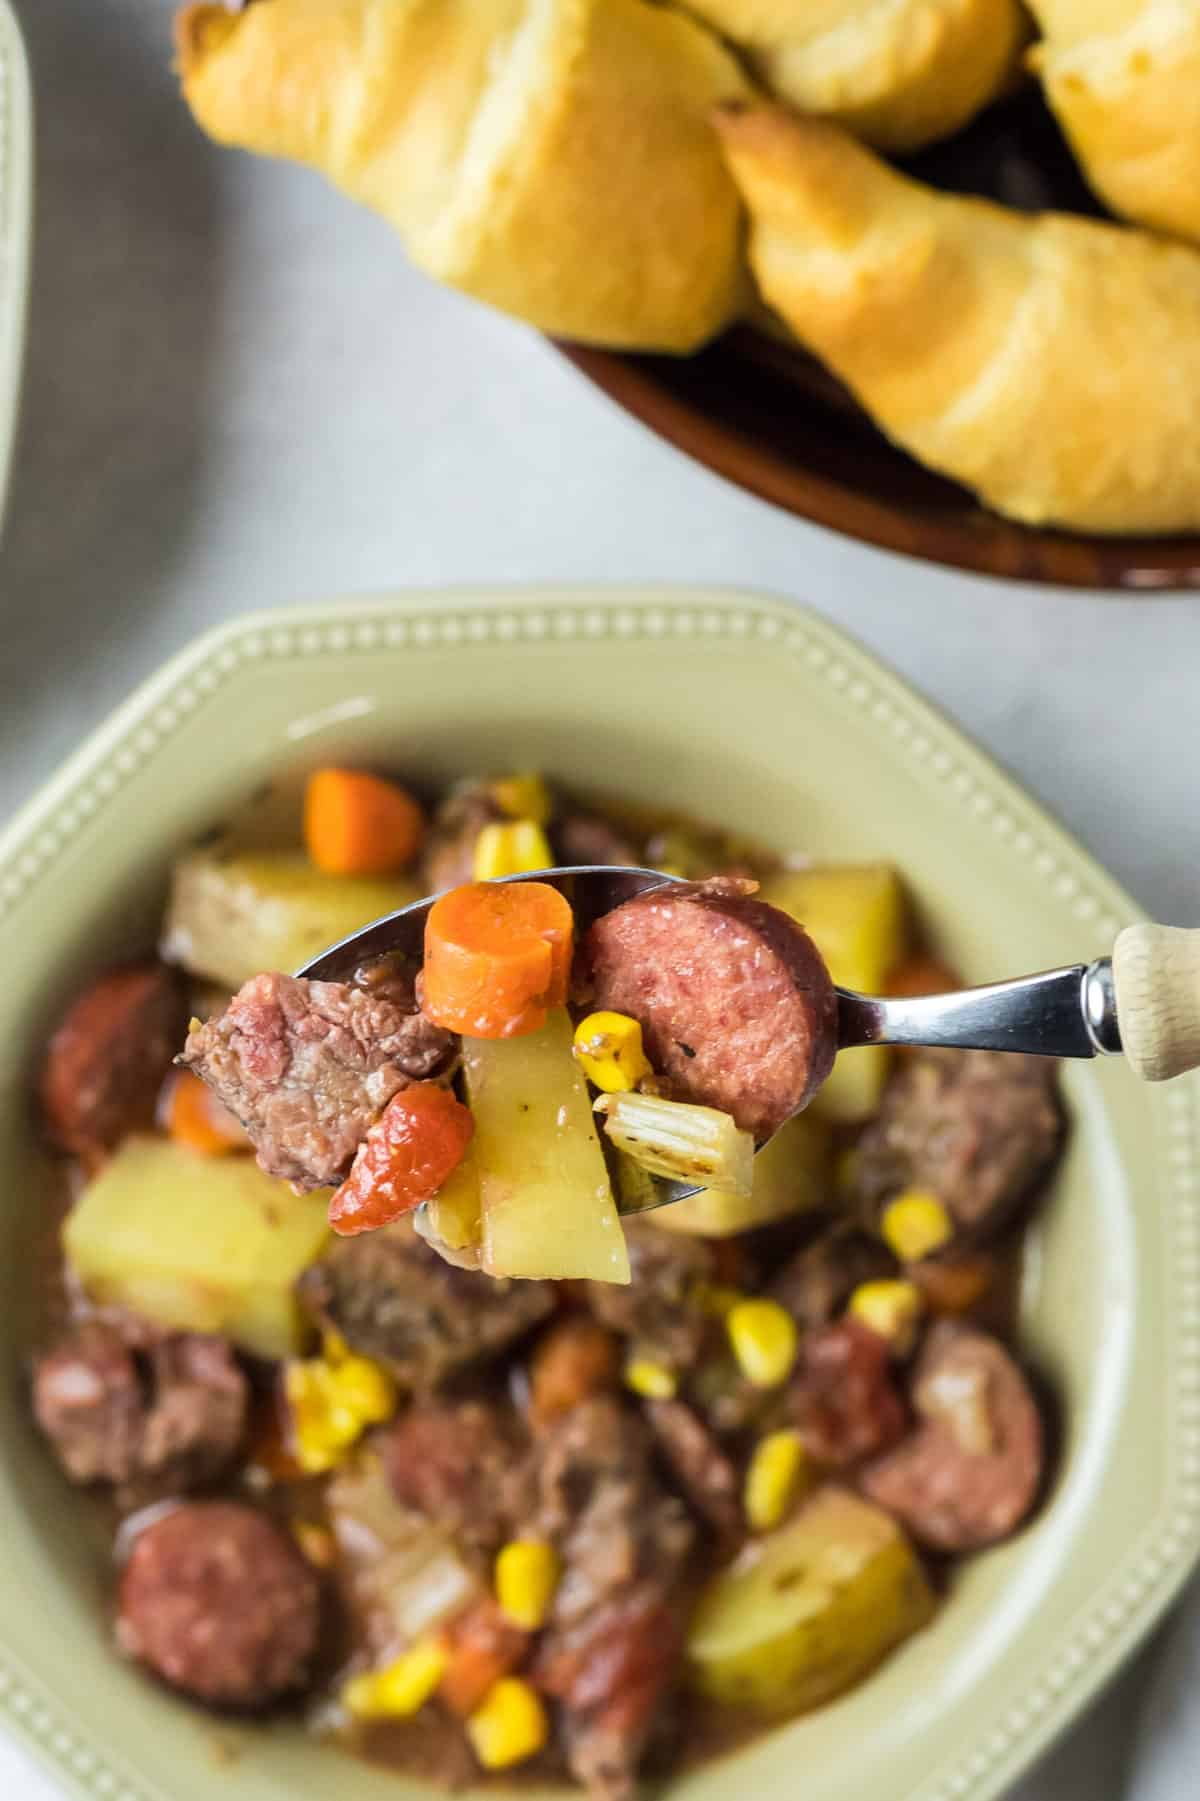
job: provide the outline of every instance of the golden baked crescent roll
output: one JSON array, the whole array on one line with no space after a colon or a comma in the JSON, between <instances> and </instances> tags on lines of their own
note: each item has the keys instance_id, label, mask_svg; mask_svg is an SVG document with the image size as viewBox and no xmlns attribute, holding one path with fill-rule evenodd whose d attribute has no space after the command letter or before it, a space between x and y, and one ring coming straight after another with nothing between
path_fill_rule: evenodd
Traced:
<instances>
[{"instance_id":1,"label":"golden baked crescent roll","mask_svg":"<svg viewBox=\"0 0 1200 1801\"><path fill-rule=\"evenodd\" d=\"M1200 528L1200 252L1129 228L1056 214L1025 216L986 202L944 195L899 174L835 126L765 107L725 112L719 122L728 157L751 214L751 263L764 296L800 339L843 379L884 432L921 461L970 486L995 509L1020 519L1105 532L1158 532Z\"/></svg>"},{"instance_id":2,"label":"golden baked crescent roll","mask_svg":"<svg viewBox=\"0 0 1200 1801\"><path fill-rule=\"evenodd\" d=\"M747 290L739 203L711 126L712 104L748 92L748 83L734 57L696 23L638 0L257 0L238 15L211 4L188 5L177 18L177 48L184 93L200 126L220 142L309 164L391 221L426 272L549 332L606 344L686 351L716 333L739 310Z\"/></svg>"},{"instance_id":3,"label":"golden baked crescent roll","mask_svg":"<svg viewBox=\"0 0 1200 1801\"><path fill-rule=\"evenodd\" d=\"M1193 0L1032 0L1032 7L1046 38L1030 55L1046 95L1093 189L1116 213L1175 235L1200 239L1200 6Z\"/></svg>"},{"instance_id":4,"label":"golden baked crescent roll","mask_svg":"<svg viewBox=\"0 0 1200 1801\"><path fill-rule=\"evenodd\" d=\"M771 91L805 111L833 119L881 149L909 150L955 131L995 96L1009 75L1028 34L1019 0L683 0L684 6L746 51L752 70Z\"/></svg>"}]
</instances>

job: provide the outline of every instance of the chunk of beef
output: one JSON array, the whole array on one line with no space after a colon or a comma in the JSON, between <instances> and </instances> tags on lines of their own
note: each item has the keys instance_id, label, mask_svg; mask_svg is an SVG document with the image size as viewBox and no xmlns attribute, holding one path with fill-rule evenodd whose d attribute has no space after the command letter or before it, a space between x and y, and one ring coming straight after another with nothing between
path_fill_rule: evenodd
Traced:
<instances>
[{"instance_id":1,"label":"chunk of beef","mask_svg":"<svg viewBox=\"0 0 1200 1801\"><path fill-rule=\"evenodd\" d=\"M351 1348L384 1364L404 1388L427 1392L464 1365L499 1353L554 1310L554 1287L548 1282L503 1280L449 1265L418 1237L408 1219L374 1232L336 1240L324 1257L300 1276L297 1292L302 1303L320 1326L336 1328Z\"/></svg>"},{"instance_id":2,"label":"chunk of beef","mask_svg":"<svg viewBox=\"0 0 1200 1801\"><path fill-rule=\"evenodd\" d=\"M743 1521L737 1469L714 1434L692 1408L677 1399L650 1401L645 1410L666 1463L695 1514L713 1530L722 1548L731 1548L742 1535Z\"/></svg>"},{"instance_id":3,"label":"chunk of beef","mask_svg":"<svg viewBox=\"0 0 1200 1801\"><path fill-rule=\"evenodd\" d=\"M422 883L427 893L433 894L472 881L474 877L474 851L477 838L486 825L499 821L505 816L489 785L481 782L470 781L456 784L435 811L422 853L420 868Z\"/></svg>"},{"instance_id":4,"label":"chunk of beef","mask_svg":"<svg viewBox=\"0 0 1200 1801\"><path fill-rule=\"evenodd\" d=\"M590 1283L587 1290L588 1307L602 1324L631 1338L639 1354L681 1372L695 1363L711 1330L712 1321L698 1302L698 1285L713 1280L715 1260L711 1247L703 1240L665 1231L644 1220L630 1219L625 1226L632 1278L630 1285Z\"/></svg>"},{"instance_id":5,"label":"chunk of beef","mask_svg":"<svg viewBox=\"0 0 1200 1801\"><path fill-rule=\"evenodd\" d=\"M452 1537L473 1550L494 1551L528 1519L534 1499L528 1444L512 1415L499 1407L479 1401L416 1404L380 1435L380 1452L396 1498L447 1529Z\"/></svg>"},{"instance_id":6,"label":"chunk of beef","mask_svg":"<svg viewBox=\"0 0 1200 1801\"><path fill-rule=\"evenodd\" d=\"M886 1341L855 1320L844 1320L812 1334L802 1345L799 1368L788 1392L788 1402L810 1453L820 1462L841 1468L885 1449L904 1435L908 1414L891 1372Z\"/></svg>"},{"instance_id":7,"label":"chunk of beef","mask_svg":"<svg viewBox=\"0 0 1200 1801\"><path fill-rule=\"evenodd\" d=\"M979 1233L1000 1227L1048 1170L1061 1146L1064 1118L1057 1092L1057 1065L1053 1060L1020 1054L979 1051L929 1050L905 1058L888 1085L879 1115L862 1137L855 1162L855 1189L872 1219L892 1195L908 1185L928 1189L939 1197L963 1232Z\"/></svg>"},{"instance_id":8,"label":"chunk of beef","mask_svg":"<svg viewBox=\"0 0 1200 1801\"><path fill-rule=\"evenodd\" d=\"M552 840L559 862L566 866L639 866L639 854L629 838L608 821L597 815L573 812L562 818L552 830Z\"/></svg>"},{"instance_id":9,"label":"chunk of beef","mask_svg":"<svg viewBox=\"0 0 1200 1801\"><path fill-rule=\"evenodd\" d=\"M118 1645L171 1685L209 1705L245 1709L260 1708L302 1682L316 1648L319 1619L319 1590L314 1574L288 1535L250 1507L228 1502L192 1503L181 1505L145 1527L135 1541L120 1584L117 1627Z\"/></svg>"},{"instance_id":10,"label":"chunk of beef","mask_svg":"<svg viewBox=\"0 0 1200 1801\"><path fill-rule=\"evenodd\" d=\"M115 1326L90 1321L78 1328L36 1363L33 1386L34 1415L69 1477L78 1483L109 1482L137 1500L188 1489L215 1477L229 1464L243 1440L249 1386L224 1339L190 1334L161 1336L137 1350Z\"/></svg>"},{"instance_id":11,"label":"chunk of beef","mask_svg":"<svg viewBox=\"0 0 1200 1801\"><path fill-rule=\"evenodd\" d=\"M155 961L114 970L94 982L75 1000L50 1040L41 1077L42 1111L51 1137L59 1148L87 1158L112 1149L127 1133L152 1122L159 1089L179 1045L185 1022L182 994L174 973Z\"/></svg>"},{"instance_id":12,"label":"chunk of beef","mask_svg":"<svg viewBox=\"0 0 1200 1801\"><path fill-rule=\"evenodd\" d=\"M361 1140L395 1094L413 1082L430 1079L450 1068L457 1041L416 1012L405 1011L390 994L345 984L320 982L278 974L262 974L244 985L220 1017L191 1030L181 1060L199 1074L243 1125L256 1147L261 1167L308 1190L338 1182L346 1175Z\"/></svg>"},{"instance_id":13,"label":"chunk of beef","mask_svg":"<svg viewBox=\"0 0 1200 1801\"><path fill-rule=\"evenodd\" d=\"M789 1261L768 1286L767 1293L789 1311L803 1332L812 1332L832 1322L840 1314L854 1289L864 1282L891 1277L896 1273L896 1260L880 1238L852 1224L844 1223L832 1227Z\"/></svg>"},{"instance_id":14,"label":"chunk of beef","mask_svg":"<svg viewBox=\"0 0 1200 1801\"><path fill-rule=\"evenodd\" d=\"M610 1399L592 1399L559 1418L543 1437L539 1460L540 1528L559 1548L565 1568L535 1667L538 1682L562 1704L564 1739L570 1768L599 1801L623 1801L633 1793L638 1765L648 1743L660 1703L677 1674L682 1642L683 1576L695 1536L680 1501L664 1492L654 1476L649 1432L643 1420Z\"/></svg>"}]
</instances>

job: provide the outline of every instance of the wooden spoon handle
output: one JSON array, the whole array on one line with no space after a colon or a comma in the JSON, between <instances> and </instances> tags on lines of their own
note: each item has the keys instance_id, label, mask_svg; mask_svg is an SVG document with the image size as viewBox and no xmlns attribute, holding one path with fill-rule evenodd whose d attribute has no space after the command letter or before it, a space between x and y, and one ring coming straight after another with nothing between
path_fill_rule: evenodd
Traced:
<instances>
[{"instance_id":1,"label":"wooden spoon handle","mask_svg":"<svg viewBox=\"0 0 1200 1801\"><path fill-rule=\"evenodd\" d=\"M1140 924L1121 931L1113 950L1113 980L1122 1045L1131 1068L1146 1081L1161 1081L1200 1067L1200 930Z\"/></svg>"}]
</instances>

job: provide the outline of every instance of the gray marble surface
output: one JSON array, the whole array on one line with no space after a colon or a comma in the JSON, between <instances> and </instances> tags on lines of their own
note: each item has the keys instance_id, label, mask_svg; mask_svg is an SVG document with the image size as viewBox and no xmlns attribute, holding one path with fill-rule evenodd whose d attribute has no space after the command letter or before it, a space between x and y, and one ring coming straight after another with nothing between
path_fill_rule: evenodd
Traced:
<instances>
[{"instance_id":1,"label":"gray marble surface","mask_svg":"<svg viewBox=\"0 0 1200 1801\"><path fill-rule=\"evenodd\" d=\"M37 238L24 418L0 575L0 817L6 817L134 684L196 632L248 608L399 585L480 581L697 581L740 584L807 600L863 639L1010 766L1161 919L1186 924L1200 919L1200 807L1196 805L1200 615L1196 599L1112 598L969 579L858 547L769 509L684 460L611 408L531 333L428 285L408 267L388 231L302 172L216 152L192 128L169 77L170 0L17 0L33 63L38 122ZM1159 1648L1152 1646L1018 1792L1019 1801L1114 1801L1127 1794L1132 1725ZM50 1801L55 1787L10 1746L0 1742L0 1793L9 1801ZM1180 1801L1196 1792L1191 1758L1154 1788L1154 1801Z\"/></svg>"}]
</instances>

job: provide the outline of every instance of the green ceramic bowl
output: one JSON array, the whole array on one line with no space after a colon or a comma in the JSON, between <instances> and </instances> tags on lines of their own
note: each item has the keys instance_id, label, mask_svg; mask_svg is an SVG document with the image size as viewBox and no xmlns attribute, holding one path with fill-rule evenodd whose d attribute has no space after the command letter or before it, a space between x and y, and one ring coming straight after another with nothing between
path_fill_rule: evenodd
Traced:
<instances>
[{"instance_id":1,"label":"green ceramic bowl","mask_svg":"<svg viewBox=\"0 0 1200 1801\"><path fill-rule=\"evenodd\" d=\"M217 1784L225 1801L418 1801L421 1785L358 1765L289 1731L220 1728L119 1664L107 1645L108 1572L84 1504L67 1490L36 1441L22 1395L21 1350L30 1299L29 1258L45 1178L31 1128L27 1089L46 1024L84 972L147 941L155 926L171 854L283 769L380 755L441 778L482 766L539 766L566 779L676 806L822 857L889 857L904 866L921 912L953 961L978 981L1104 953L1138 909L1028 797L864 652L808 613L754 596L696 591L458 592L343 603L250 619L202 640L153 678L66 766L0 841L0 914L6 941L0 1147L7 1179L0 1202L0 1443L0 1712L79 1793L98 1801L210 1801ZM690 1800L981 1801L1002 1791L1097 1689L1165 1607L1200 1552L1200 1228L1196 1080L1151 1091L1116 1061L1066 1072L1074 1128L1068 1157L1034 1234L1023 1297L1025 1342L1062 1402L1061 1460L1046 1509L1018 1540L972 1561L937 1621L850 1696L680 1780L672 1795Z\"/></svg>"}]
</instances>

